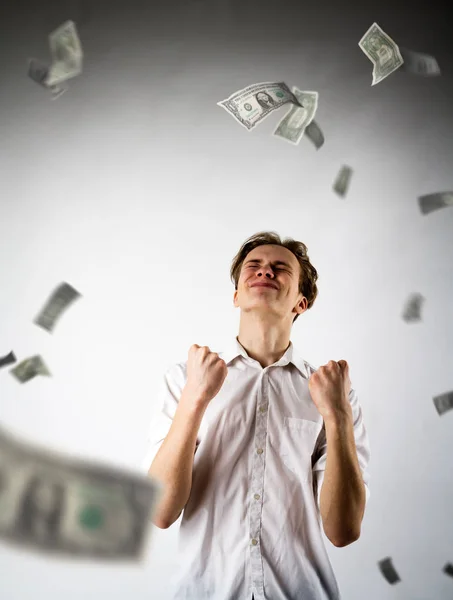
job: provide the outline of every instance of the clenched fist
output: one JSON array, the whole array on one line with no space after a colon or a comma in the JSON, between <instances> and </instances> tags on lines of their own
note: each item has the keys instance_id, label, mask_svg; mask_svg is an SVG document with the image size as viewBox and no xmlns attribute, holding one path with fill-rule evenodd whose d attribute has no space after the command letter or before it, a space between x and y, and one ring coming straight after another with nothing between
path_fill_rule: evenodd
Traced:
<instances>
[{"instance_id":1,"label":"clenched fist","mask_svg":"<svg viewBox=\"0 0 453 600\"><path fill-rule=\"evenodd\" d=\"M227 365L224 360L219 357L217 353L211 352L209 348L205 346L201 347L195 344L190 347L188 356L187 369L187 378L186 387L191 391L191 396L199 402L208 404L219 392L228 373Z\"/></svg>"}]
</instances>

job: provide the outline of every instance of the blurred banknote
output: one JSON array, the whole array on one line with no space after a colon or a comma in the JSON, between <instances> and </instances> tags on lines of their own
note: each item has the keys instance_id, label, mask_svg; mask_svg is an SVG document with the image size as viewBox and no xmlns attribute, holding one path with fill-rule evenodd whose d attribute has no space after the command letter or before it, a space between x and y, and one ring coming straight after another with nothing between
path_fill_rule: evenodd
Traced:
<instances>
[{"instance_id":1,"label":"blurred banknote","mask_svg":"<svg viewBox=\"0 0 453 600\"><path fill-rule=\"evenodd\" d=\"M367 31L359 42L359 46L373 64L373 76L372 85L379 83L403 64L404 60L396 43L381 29L377 23L374 23Z\"/></svg>"},{"instance_id":2,"label":"blurred banknote","mask_svg":"<svg viewBox=\"0 0 453 600\"><path fill-rule=\"evenodd\" d=\"M35 355L20 362L17 366L10 370L10 373L16 377L21 383L25 383L39 375L44 376L51 376L51 374L40 355Z\"/></svg>"},{"instance_id":3,"label":"blurred banknote","mask_svg":"<svg viewBox=\"0 0 453 600\"><path fill-rule=\"evenodd\" d=\"M440 192L422 196L418 197L419 206L422 214L428 214L442 208L449 206L453 206L453 191L447 191L445 192Z\"/></svg>"},{"instance_id":4,"label":"blurred banknote","mask_svg":"<svg viewBox=\"0 0 453 600\"><path fill-rule=\"evenodd\" d=\"M409 322L421 321L421 313L422 305L425 299L421 294L417 293L412 293L409 297L403 310L402 317L404 321Z\"/></svg>"},{"instance_id":5,"label":"blurred banknote","mask_svg":"<svg viewBox=\"0 0 453 600\"><path fill-rule=\"evenodd\" d=\"M400 50L404 63L401 69L411 74L423 76L437 76L441 74L439 66L436 59L432 56L416 52L403 48L400 49Z\"/></svg>"},{"instance_id":6,"label":"blurred banknote","mask_svg":"<svg viewBox=\"0 0 453 600\"><path fill-rule=\"evenodd\" d=\"M442 415L453 408L453 391L449 391L449 392L439 395L433 398L434 404L439 415Z\"/></svg>"},{"instance_id":7,"label":"blurred banknote","mask_svg":"<svg viewBox=\"0 0 453 600\"><path fill-rule=\"evenodd\" d=\"M305 134L312 142L315 146L317 150L321 148L325 141L324 136L320 128L314 119L305 129Z\"/></svg>"},{"instance_id":8,"label":"blurred banknote","mask_svg":"<svg viewBox=\"0 0 453 600\"><path fill-rule=\"evenodd\" d=\"M52 294L47 302L33 322L49 332L50 332L54 329L56 322L62 314L74 300L82 295L67 283L63 282Z\"/></svg>"},{"instance_id":9,"label":"blurred banknote","mask_svg":"<svg viewBox=\"0 0 453 600\"><path fill-rule=\"evenodd\" d=\"M301 106L293 105L288 112L279 123L273 135L281 137L293 144L297 145L302 137L306 128L312 121L316 113L318 102L318 92L314 91L301 91L297 88L293 86L292 90L298 101Z\"/></svg>"},{"instance_id":10,"label":"blurred banknote","mask_svg":"<svg viewBox=\"0 0 453 600\"><path fill-rule=\"evenodd\" d=\"M391 584L393 584L401 580L394 567L392 563L392 558L388 557L378 562L379 567L383 575L387 581Z\"/></svg>"},{"instance_id":11,"label":"blurred banknote","mask_svg":"<svg viewBox=\"0 0 453 600\"><path fill-rule=\"evenodd\" d=\"M284 82L265 82L251 85L234 93L227 99L216 103L228 112L242 125L249 131L254 127L273 111L279 108L286 103L291 103L300 106L295 96Z\"/></svg>"},{"instance_id":12,"label":"blurred banknote","mask_svg":"<svg viewBox=\"0 0 453 600\"><path fill-rule=\"evenodd\" d=\"M12 350L9 354L2 357L0 357L0 367L6 366L10 364L17 362L17 358Z\"/></svg>"},{"instance_id":13,"label":"blurred banknote","mask_svg":"<svg viewBox=\"0 0 453 600\"><path fill-rule=\"evenodd\" d=\"M49 69L49 67L42 62L36 59L29 59L28 76L34 81L46 89L50 91L52 95L52 99L55 99L62 95L66 90L66 88L54 85L51 86L47 84Z\"/></svg>"},{"instance_id":14,"label":"blurred banknote","mask_svg":"<svg viewBox=\"0 0 453 600\"><path fill-rule=\"evenodd\" d=\"M339 196L344 197L348 190L352 173L352 168L344 164L341 168L333 185L333 189Z\"/></svg>"},{"instance_id":15,"label":"blurred banknote","mask_svg":"<svg viewBox=\"0 0 453 600\"><path fill-rule=\"evenodd\" d=\"M0 540L39 552L98 560L138 561L144 549L156 505L162 495L162 486L157 480L128 473L121 470L68 457L26 444L14 438L4 430L0 430Z\"/></svg>"},{"instance_id":16,"label":"blurred banknote","mask_svg":"<svg viewBox=\"0 0 453 600\"><path fill-rule=\"evenodd\" d=\"M49 43L52 60L47 79L47 84L52 86L63 82L78 75L82 72L83 54L82 48L74 21L67 21L49 35Z\"/></svg>"}]
</instances>

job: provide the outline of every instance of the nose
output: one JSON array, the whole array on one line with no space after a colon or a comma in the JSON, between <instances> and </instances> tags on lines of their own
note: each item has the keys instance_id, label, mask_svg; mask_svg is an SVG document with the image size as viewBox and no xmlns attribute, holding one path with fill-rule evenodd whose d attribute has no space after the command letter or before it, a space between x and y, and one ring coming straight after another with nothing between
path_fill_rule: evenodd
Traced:
<instances>
[{"instance_id":1,"label":"nose","mask_svg":"<svg viewBox=\"0 0 453 600\"><path fill-rule=\"evenodd\" d=\"M272 279L274 278L274 274L271 268L269 267L260 267L257 272L257 276L259 277L264 276L270 279Z\"/></svg>"}]
</instances>

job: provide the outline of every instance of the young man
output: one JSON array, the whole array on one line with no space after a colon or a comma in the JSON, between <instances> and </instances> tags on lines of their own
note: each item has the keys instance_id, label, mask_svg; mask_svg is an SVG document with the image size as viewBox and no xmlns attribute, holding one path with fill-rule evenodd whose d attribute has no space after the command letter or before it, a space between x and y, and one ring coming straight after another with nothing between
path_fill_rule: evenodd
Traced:
<instances>
[{"instance_id":1,"label":"young man","mask_svg":"<svg viewBox=\"0 0 453 600\"><path fill-rule=\"evenodd\" d=\"M241 309L239 334L228 348L218 354L197 345L190 347L188 360L171 368L165 376L160 398L162 410L158 421L152 425L146 470L166 486L153 523L160 528L169 528L184 510L180 531L181 573L173 600L340 600L340 592L322 539L322 530L334 545L341 548L358 540L368 494L369 444L357 395L350 385L347 362L331 362L316 370L297 353L290 339L293 321L311 307L317 295L317 271L310 262L305 245L292 239L283 242L275 232L264 232L247 239L233 261L231 274L235 284L234 305Z\"/></svg>"}]
</instances>

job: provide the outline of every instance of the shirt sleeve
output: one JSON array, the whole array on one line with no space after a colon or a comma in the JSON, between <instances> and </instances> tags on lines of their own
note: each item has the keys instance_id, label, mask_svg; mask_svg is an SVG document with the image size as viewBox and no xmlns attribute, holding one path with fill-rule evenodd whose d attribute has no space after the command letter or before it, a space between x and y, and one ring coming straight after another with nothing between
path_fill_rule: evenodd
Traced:
<instances>
[{"instance_id":1,"label":"shirt sleeve","mask_svg":"<svg viewBox=\"0 0 453 600\"><path fill-rule=\"evenodd\" d=\"M358 459L363 481L365 486L366 496L366 504L370 496L369 484L370 478L368 467L370 456L370 449L368 435L364 423L361 409L356 392L351 388L349 399L352 409L353 419L354 435ZM312 463L314 493L316 498L318 510L320 513L320 500L321 490L324 479L327 455L327 446L325 425L323 427L318 438L317 445L313 456Z\"/></svg>"},{"instance_id":2,"label":"shirt sleeve","mask_svg":"<svg viewBox=\"0 0 453 600\"><path fill-rule=\"evenodd\" d=\"M147 440L147 451L142 463L143 471L147 474L150 467L169 431L175 415L186 381L186 369L185 364L181 363L173 366L167 370L160 385L157 396L157 404L159 408L159 412L153 418L151 422Z\"/></svg>"}]
</instances>

